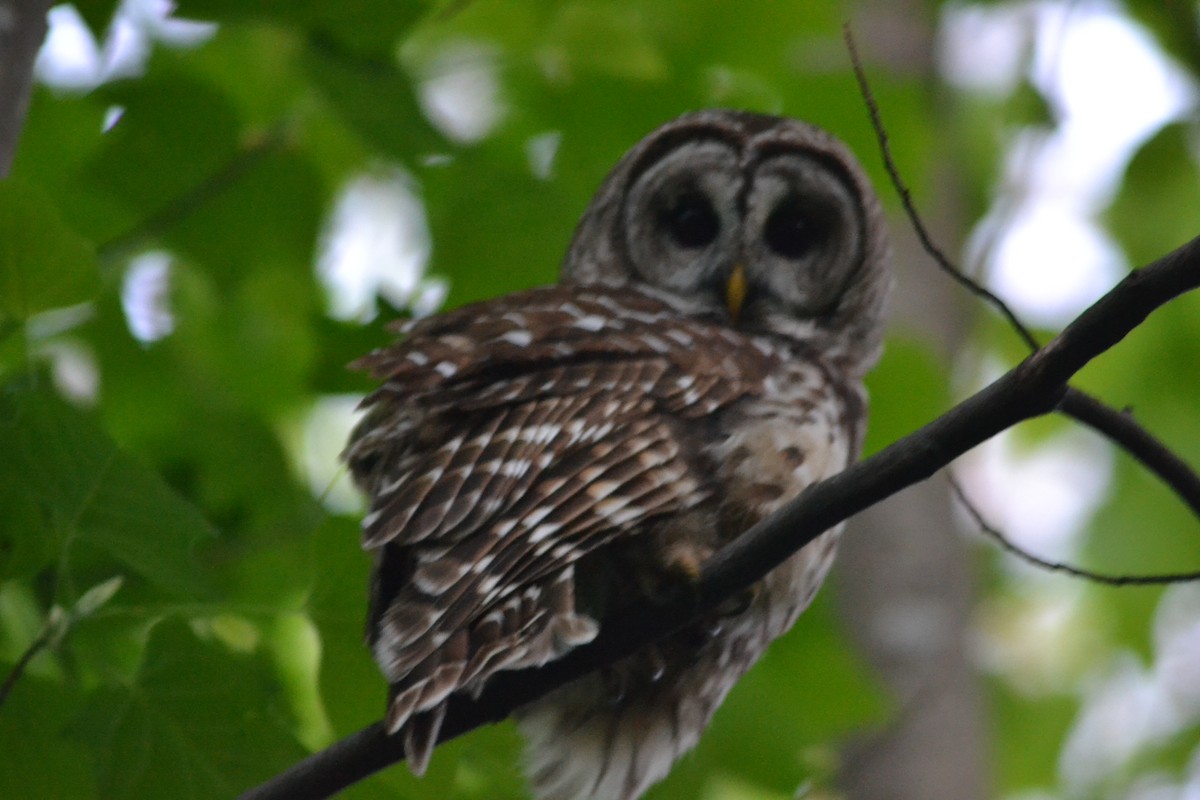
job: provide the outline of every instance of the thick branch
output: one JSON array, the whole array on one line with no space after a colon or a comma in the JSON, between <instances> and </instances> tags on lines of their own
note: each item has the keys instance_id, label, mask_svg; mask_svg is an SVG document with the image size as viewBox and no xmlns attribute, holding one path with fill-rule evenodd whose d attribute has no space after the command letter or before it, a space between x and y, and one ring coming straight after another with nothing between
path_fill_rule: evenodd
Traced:
<instances>
[{"instance_id":1,"label":"thick branch","mask_svg":"<svg viewBox=\"0 0 1200 800\"><path fill-rule=\"evenodd\" d=\"M441 736L442 741L506 717L514 710L568 682L615 661L685 625L757 580L821 533L880 500L931 476L963 453L1018 422L1055 410L1069 391L1066 382L1089 361L1116 344L1156 308L1200 284L1200 242L1200 237L1151 265L1134 272L1079 317L1054 340L991 385L932 422L870 458L814 486L721 551L706 564L693 602L648 609L605 620L598 639L541 668L496 675L478 700L453 696ZM242 797L246 800L315 800L329 795L404 757L399 741L389 738L377 723L316 754Z\"/></svg>"},{"instance_id":2,"label":"thick branch","mask_svg":"<svg viewBox=\"0 0 1200 800\"><path fill-rule=\"evenodd\" d=\"M0 0L0 179L8 176L28 105L33 76L33 65L47 31L46 15L51 5L50 0Z\"/></svg>"}]
</instances>

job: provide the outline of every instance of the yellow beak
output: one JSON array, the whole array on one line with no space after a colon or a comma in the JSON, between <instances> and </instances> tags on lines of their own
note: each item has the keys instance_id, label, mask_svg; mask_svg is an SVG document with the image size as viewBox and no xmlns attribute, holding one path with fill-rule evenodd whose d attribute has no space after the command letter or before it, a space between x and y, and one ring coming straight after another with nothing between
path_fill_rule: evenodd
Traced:
<instances>
[{"instance_id":1,"label":"yellow beak","mask_svg":"<svg viewBox=\"0 0 1200 800\"><path fill-rule=\"evenodd\" d=\"M746 275L743 267L740 263L735 265L729 276L726 287L726 305L733 321L737 321L748 290Z\"/></svg>"}]
</instances>

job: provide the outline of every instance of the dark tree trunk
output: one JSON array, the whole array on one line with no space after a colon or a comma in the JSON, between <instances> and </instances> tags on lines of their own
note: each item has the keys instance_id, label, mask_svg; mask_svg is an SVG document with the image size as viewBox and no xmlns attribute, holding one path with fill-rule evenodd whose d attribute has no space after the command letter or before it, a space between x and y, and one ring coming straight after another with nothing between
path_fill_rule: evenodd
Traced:
<instances>
[{"instance_id":1,"label":"dark tree trunk","mask_svg":"<svg viewBox=\"0 0 1200 800\"><path fill-rule=\"evenodd\" d=\"M51 5L50 0L0 0L0 178L8 176L28 105L33 75L33 65L47 31L46 14Z\"/></svg>"}]
</instances>

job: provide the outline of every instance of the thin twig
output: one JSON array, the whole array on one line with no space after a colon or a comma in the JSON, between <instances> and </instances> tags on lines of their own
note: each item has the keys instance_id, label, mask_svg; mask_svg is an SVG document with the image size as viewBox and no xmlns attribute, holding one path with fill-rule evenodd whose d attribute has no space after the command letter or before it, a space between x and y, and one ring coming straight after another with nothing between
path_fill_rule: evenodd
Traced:
<instances>
[{"instance_id":1,"label":"thin twig","mask_svg":"<svg viewBox=\"0 0 1200 800\"><path fill-rule=\"evenodd\" d=\"M51 644L60 633L61 621L52 616L43 625L38 635L25 650L9 672L0 688L0 706L1 708L33 659Z\"/></svg>"},{"instance_id":2,"label":"thin twig","mask_svg":"<svg viewBox=\"0 0 1200 800\"><path fill-rule=\"evenodd\" d=\"M1051 561L1033 554L1016 544L998 529L986 521L982 514L969 498L953 473L947 468L944 472L954 495L979 529L998 543L1002 549L1030 564L1048 570L1063 573L1097 583L1112 586L1135 586L1160 585L1195 581L1200 580L1200 571L1149 575L1145 576L1120 574L1116 575L1095 572L1061 562Z\"/></svg>"},{"instance_id":3,"label":"thin twig","mask_svg":"<svg viewBox=\"0 0 1200 800\"><path fill-rule=\"evenodd\" d=\"M1110 440L1115 442L1161 480L1200 518L1200 476L1184 461L1156 437L1136 422L1128 411L1119 412L1080 390L1070 387L1059 406L1060 412L1090 427Z\"/></svg>"},{"instance_id":4,"label":"thin twig","mask_svg":"<svg viewBox=\"0 0 1200 800\"><path fill-rule=\"evenodd\" d=\"M0 688L0 707L4 703L17 682L21 678L29 664L44 649L57 647L75 624L93 614L110 601L125 581L122 576L117 575L95 585L82 594L70 609L65 612L58 604L51 607L39 633L15 664Z\"/></svg>"},{"instance_id":5,"label":"thin twig","mask_svg":"<svg viewBox=\"0 0 1200 800\"><path fill-rule=\"evenodd\" d=\"M216 197L234 185L270 154L282 148L287 141L288 136L285 124L280 124L247 142L217 170L198 184L166 202L161 207L127 231L99 245L96 250L106 262L140 245L145 241L160 236L179 224Z\"/></svg>"},{"instance_id":6,"label":"thin twig","mask_svg":"<svg viewBox=\"0 0 1200 800\"><path fill-rule=\"evenodd\" d=\"M915 206L910 190L900 175L892 156L888 134L882 122L879 110L865 73L849 23L843 26L843 33L857 81L879 144L884 165L892 183L899 195L904 209L923 249L932 257L942 271L972 294L984 300L1001 314L1033 353L1040 347L1038 340L1003 300L961 271L944 253L933 240Z\"/></svg>"}]
</instances>

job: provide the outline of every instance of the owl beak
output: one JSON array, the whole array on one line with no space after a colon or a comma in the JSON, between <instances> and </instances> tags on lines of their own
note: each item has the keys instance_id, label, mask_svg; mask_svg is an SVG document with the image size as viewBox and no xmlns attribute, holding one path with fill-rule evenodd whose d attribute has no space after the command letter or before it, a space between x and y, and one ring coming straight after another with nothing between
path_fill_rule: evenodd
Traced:
<instances>
[{"instance_id":1,"label":"owl beak","mask_svg":"<svg viewBox=\"0 0 1200 800\"><path fill-rule=\"evenodd\" d=\"M748 285L744 267L739 263L734 266L727 280L725 291L726 306L733 321L737 321L748 291Z\"/></svg>"}]
</instances>

